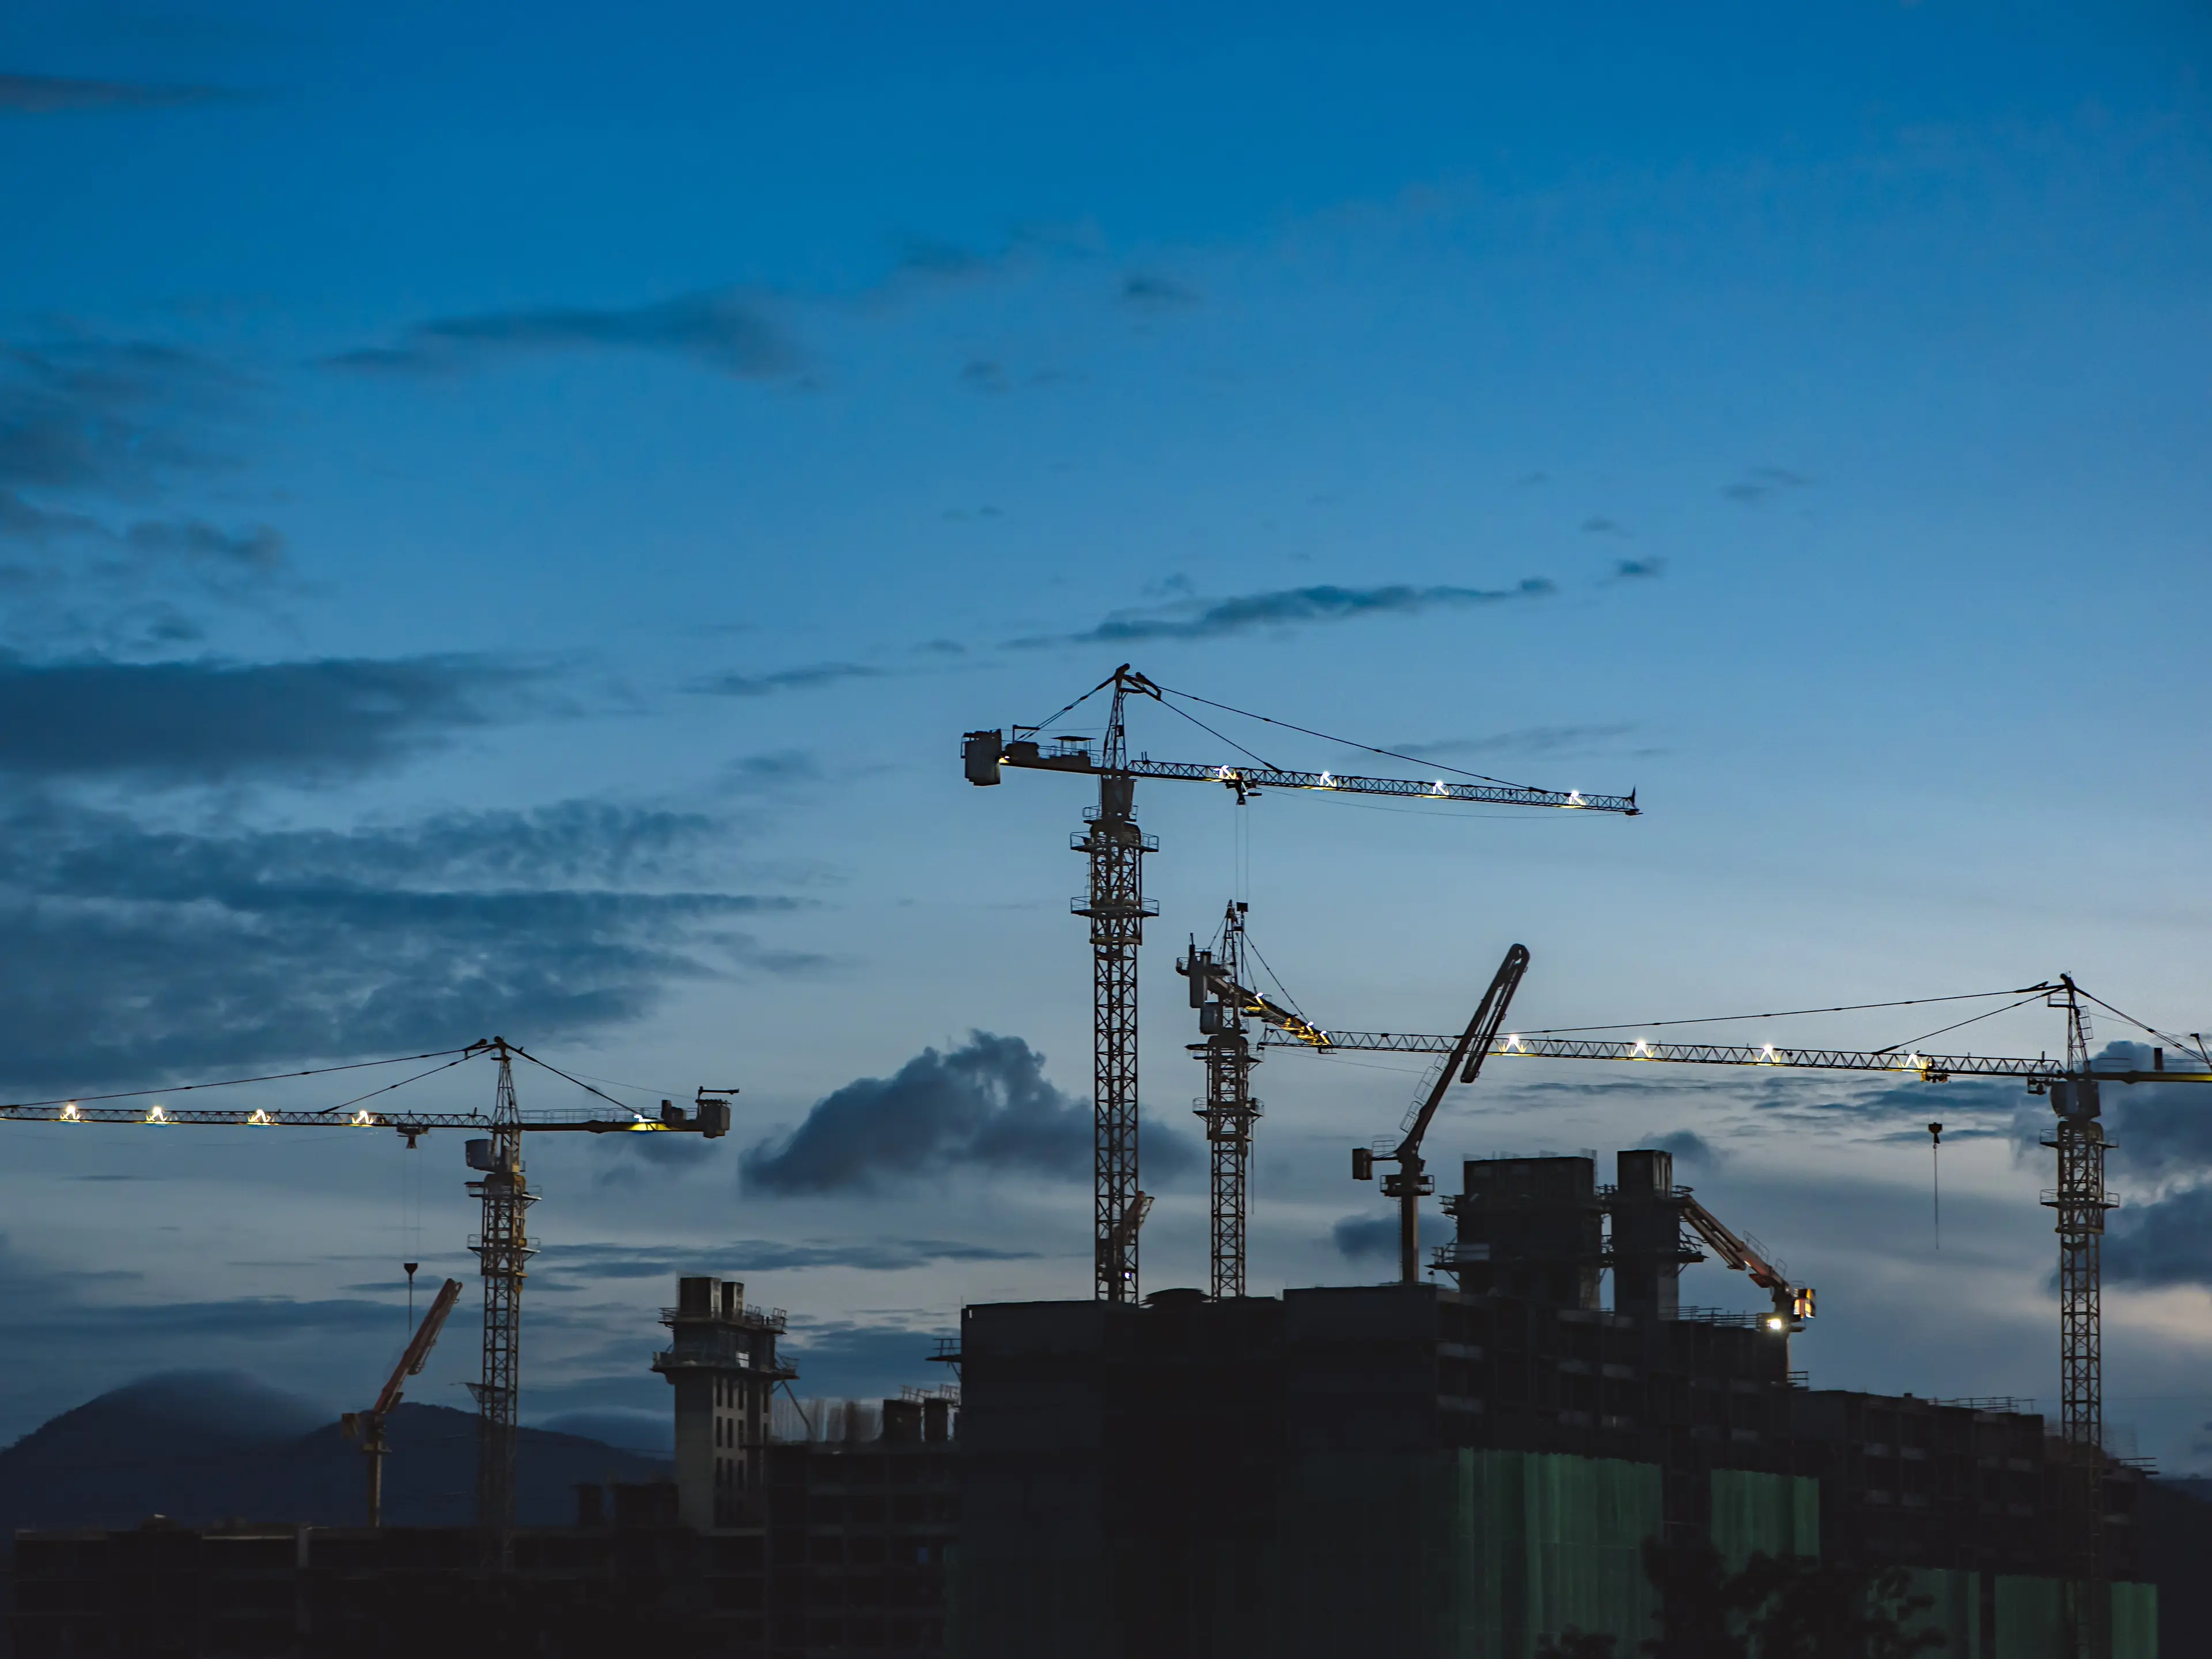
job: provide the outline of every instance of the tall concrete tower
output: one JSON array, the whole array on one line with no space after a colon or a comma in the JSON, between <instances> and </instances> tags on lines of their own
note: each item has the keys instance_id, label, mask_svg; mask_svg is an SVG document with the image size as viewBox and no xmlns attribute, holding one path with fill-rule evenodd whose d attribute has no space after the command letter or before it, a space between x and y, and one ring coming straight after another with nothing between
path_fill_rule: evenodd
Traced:
<instances>
[{"instance_id":1,"label":"tall concrete tower","mask_svg":"<svg viewBox=\"0 0 2212 1659\"><path fill-rule=\"evenodd\" d=\"M748 1309L742 1283L702 1276L680 1278L677 1306L663 1310L662 1320L673 1332L671 1349L653 1356L653 1365L674 1387L675 1471L680 1522L700 1531L737 1525L758 1511L763 1447L769 1437L770 1397L776 1384L798 1375L776 1353L777 1339L786 1327L783 1310Z\"/></svg>"}]
</instances>

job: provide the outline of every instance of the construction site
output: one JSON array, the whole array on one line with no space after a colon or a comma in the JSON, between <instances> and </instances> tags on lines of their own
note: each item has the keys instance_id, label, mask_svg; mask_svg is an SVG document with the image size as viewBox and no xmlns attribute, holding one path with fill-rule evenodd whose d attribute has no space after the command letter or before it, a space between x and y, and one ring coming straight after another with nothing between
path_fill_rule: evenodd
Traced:
<instances>
[{"instance_id":1,"label":"construction site","mask_svg":"<svg viewBox=\"0 0 2212 1659\"><path fill-rule=\"evenodd\" d=\"M1263 792L1360 793L1634 817L1637 799L1481 779L1371 777L1129 753L1130 708L1196 702L1124 666L1042 726L967 732L961 766L979 788L1022 771L1075 775L1097 786L1073 841L1090 874L1077 901L1092 961L1095 1131L1091 1285L1069 1299L971 1304L896 1398L801 1409L783 1310L754 1306L721 1262L681 1277L651 1369L668 1383L674 1455L668 1481L578 1485L573 1526L517 1525L515 1455L531 1236L525 1145L542 1132L727 1136L732 1087L642 1113L525 1114L514 1091L516 1061L555 1067L501 1037L410 1059L495 1066L490 1112L422 1115L349 1102L348 1123L406 1137L465 1131L483 1300L472 1528L381 1526L386 1424L464 1291L446 1280L373 1406L346 1419L366 1474L362 1526L234 1523L18 1533L10 1630L15 1653L345 1654L390 1651L431 1625L484 1652L581 1654L647 1638L753 1659L1397 1654L1489 1659L1576 1656L1787 1651L1775 1609L1816 1603L1875 1632L1850 1650L1993 1659L2155 1659L2160 1614L2142 1520L2150 1471L2108 1449L2104 1413L2101 1245L2107 1212L2104 1095L2142 1082L2212 1084L2201 1037L2156 1031L2148 1067L2100 1066L2090 1052L2097 999L2066 975L2002 993L2064 1024L2062 1052L2021 1057L1698 1044L1515 1030L1510 1011L1540 949L1512 945L1457 1034L1339 1031L1260 988L1241 902L1180 951L1207 1164L1205 1286L1144 1286L1137 970L1147 921L1139 780L1206 782L1242 804ZM1448 1102L1478 1114L1486 1066L1549 1060L1900 1079L2008 1078L2048 1108L2061 1409L2054 1419L2010 1397L1936 1398L1824 1389L1793 1352L1819 1314L1817 1291L1681 1182L1665 1148L1485 1156L1432 1170L1427 1138ZM1398 1244L1389 1281L1252 1293L1249 1266L1256 1067L1269 1052L1418 1054L1430 1069L1396 1133L1345 1147L1346 1178L1388 1202ZM150 1109L112 1097L0 1108L12 1121L147 1123ZM329 1114L153 1108L161 1123L331 1127ZM1706 1261L1740 1275L1747 1308L1686 1306L1681 1273ZM1093 696L1105 716L1096 740L1046 730ZM1424 1211L1449 1217L1451 1237L1424 1247Z\"/></svg>"}]
</instances>

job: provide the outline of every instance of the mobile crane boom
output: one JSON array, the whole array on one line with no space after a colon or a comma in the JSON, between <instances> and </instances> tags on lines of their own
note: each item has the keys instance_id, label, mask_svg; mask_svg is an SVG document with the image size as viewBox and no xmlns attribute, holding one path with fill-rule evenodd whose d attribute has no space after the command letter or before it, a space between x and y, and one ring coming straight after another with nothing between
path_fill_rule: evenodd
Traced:
<instances>
[{"instance_id":1,"label":"mobile crane boom","mask_svg":"<svg viewBox=\"0 0 2212 1659\"><path fill-rule=\"evenodd\" d=\"M373 1528L380 1527L383 1462L387 1449L385 1431L389 1415L401 1401L405 1379L421 1373L441 1331L464 1289L459 1280L447 1279L427 1310L374 1406L367 1412L345 1413L341 1421L344 1432L360 1441L367 1462L367 1524Z\"/></svg>"}]
</instances>

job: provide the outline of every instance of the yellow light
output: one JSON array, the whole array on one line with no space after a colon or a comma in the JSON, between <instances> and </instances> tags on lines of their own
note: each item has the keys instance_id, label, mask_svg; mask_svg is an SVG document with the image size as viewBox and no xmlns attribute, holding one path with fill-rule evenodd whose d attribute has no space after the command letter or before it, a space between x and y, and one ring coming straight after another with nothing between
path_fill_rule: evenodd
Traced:
<instances>
[{"instance_id":1,"label":"yellow light","mask_svg":"<svg viewBox=\"0 0 2212 1659\"><path fill-rule=\"evenodd\" d=\"M270 1126L274 1121L264 1109L257 1109L249 1116L246 1121L249 1126Z\"/></svg>"},{"instance_id":2,"label":"yellow light","mask_svg":"<svg viewBox=\"0 0 2212 1659\"><path fill-rule=\"evenodd\" d=\"M1568 804L1572 806L1583 806L1586 805L1577 790L1570 790L1569 794Z\"/></svg>"},{"instance_id":3,"label":"yellow light","mask_svg":"<svg viewBox=\"0 0 2212 1659\"><path fill-rule=\"evenodd\" d=\"M1509 1034L1500 1052L1522 1052L1522 1038L1516 1034Z\"/></svg>"},{"instance_id":4,"label":"yellow light","mask_svg":"<svg viewBox=\"0 0 2212 1659\"><path fill-rule=\"evenodd\" d=\"M1770 1331L1779 1332L1784 1328L1785 1322L1780 1316L1770 1316L1765 1322L1766 1327Z\"/></svg>"},{"instance_id":5,"label":"yellow light","mask_svg":"<svg viewBox=\"0 0 2212 1659\"><path fill-rule=\"evenodd\" d=\"M1333 788L1336 787L1335 781L1331 775L1325 770L1320 775L1318 787L1324 788Z\"/></svg>"},{"instance_id":6,"label":"yellow light","mask_svg":"<svg viewBox=\"0 0 2212 1659\"><path fill-rule=\"evenodd\" d=\"M355 1115L351 1121L352 1127L375 1127L375 1121L371 1113L366 1109L362 1109Z\"/></svg>"},{"instance_id":7,"label":"yellow light","mask_svg":"<svg viewBox=\"0 0 2212 1659\"><path fill-rule=\"evenodd\" d=\"M68 1122L77 1122L82 1121L77 1103L72 1101L65 1103L61 1112L59 1121Z\"/></svg>"},{"instance_id":8,"label":"yellow light","mask_svg":"<svg viewBox=\"0 0 2212 1659\"><path fill-rule=\"evenodd\" d=\"M1648 1058L1650 1057L1650 1051L1647 1042L1640 1039L1634 1043L1633 1054Z\"/></svg>"},{"instance_id":9,"label":"yellow light","mask_svg":"<svg viewBox=\"0 0 2212 1659\"><path fill-rule=\"evenodd\" d=\"M1773 1045L1764 1045L1761 1050L1761 1063L1778 1063L1777 1052Z\"/></svg>"},{"instance_id":10,"label":"yellow light","mask_svg":"<svg viewBox=\"0 0 2212 1659\"><path fill-rule=\"evenodd\" d=\"M144 1121L150 1124L165 1124L170 1121L162 1106L157 1103L150 1108Z\"/></svg>"}]
</instances>

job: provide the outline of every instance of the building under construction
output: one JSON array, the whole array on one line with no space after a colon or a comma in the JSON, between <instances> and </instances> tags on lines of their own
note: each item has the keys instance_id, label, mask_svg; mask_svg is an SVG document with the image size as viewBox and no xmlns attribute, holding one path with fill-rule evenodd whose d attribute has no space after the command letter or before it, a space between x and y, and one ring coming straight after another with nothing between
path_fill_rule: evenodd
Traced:
<instances>
[{"instance_id":1,"label":"building under construction","mask_svg":"<svg viewBox=\"0 0 2212 1659\"><path fill-rule=\"evenodd\" d=\"M1685 1204L1665 1152L1620 1153L1615 1183L1601 1187L1590 1157L1470 1161L1439 1267L1459 1282L1289 1291L1279 1297L1208 1298L1194 1290L1157 1292L1137 1306L1095 1301L973 1306L963 1316L963 1515L957 1577L956 1651L979 1659L1054 1656L1402 1653L1459 1659L1523 1659L1571 1632L1613 1636L1622 1656L1659 1632L1659 1597L1644 1570L1644 1541L1706 1539L1735 1567L1757 1552L1907 1570L1944 1653L1963 1659L2033 1659L2064 1652L2064 1462L2040 1419L2010 1401L1946 1401L1816 1390L1790 1367L1790 1317L1682 1309ZM2154 1654L2155 1592L2136 1581L2138 1469L2105 1466L2114 1659Z\"/></svg>"}]
</instances>

